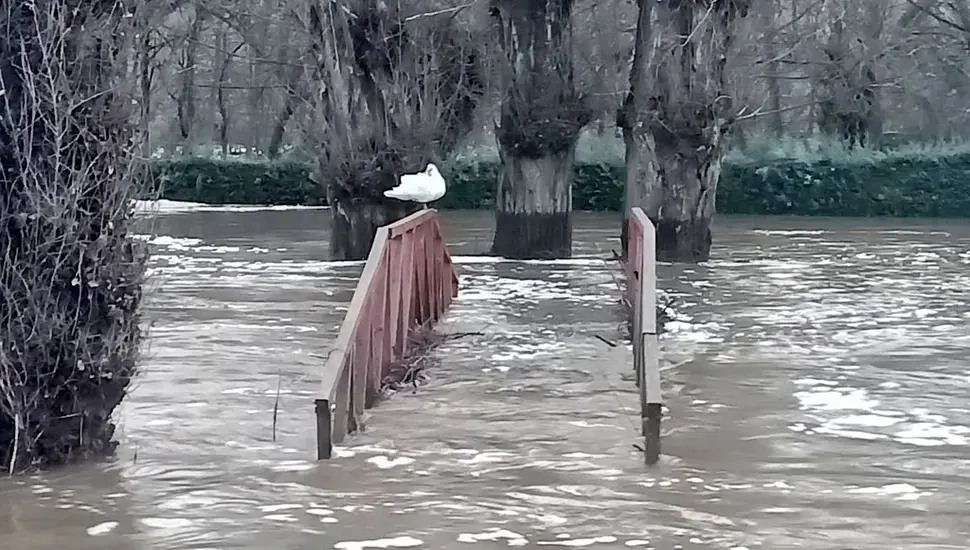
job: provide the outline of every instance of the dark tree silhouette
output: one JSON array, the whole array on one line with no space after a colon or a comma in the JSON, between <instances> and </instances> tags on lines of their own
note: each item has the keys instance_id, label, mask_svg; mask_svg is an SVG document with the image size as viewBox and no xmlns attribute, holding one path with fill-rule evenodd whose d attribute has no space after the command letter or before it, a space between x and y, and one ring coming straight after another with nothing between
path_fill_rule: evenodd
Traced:
<instances>
[{"instance_id":1,"label":"dark tree silhouette","mask_svg":"<svg viewBox=\"0 0 970 550\"><path fill-rule=\"evenodd\" d=\"M463 29L452 11L436 16L410 18L382 0L349 0L342 2L313 0L310 5L308 22L316 62L314 80L319 83L317 126L314 130L319 183L325 185L333 219L330 256L335 259L366 259L377 228L405 216L419 207L384 197L382 192L396 185L400 174L421 171L429 161L443 158L471 128L475 107L483 92L478 51L468 30Z\"/></svg>"},{"instance_id":2,"label":"dark tree silhouette","mask_svg":"<svg viewBox=\"0 0 970 550\"><path fill-rule=\"evenodd\" d=\"M0 290L0 463L11 473L34 467L60 464L108 453L114 449L112 414L124 396L135 370L140 340L138 312L144 269L144 254L129 231L134 191L134 154L128 97L121 93L117 59L133 7L114 0L3 0L0 4Z\"/></svg>"}]
</instances>

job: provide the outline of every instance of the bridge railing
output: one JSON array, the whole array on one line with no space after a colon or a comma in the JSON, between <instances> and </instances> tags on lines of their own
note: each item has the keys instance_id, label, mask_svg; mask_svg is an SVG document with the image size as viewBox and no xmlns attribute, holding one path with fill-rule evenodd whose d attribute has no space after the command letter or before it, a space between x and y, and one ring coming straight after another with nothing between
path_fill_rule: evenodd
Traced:
<instances>
[{"instance_id":1,"label":"bridge railing","mask_svg":"<svg viewBox=\"0 0 970 550\"><path fill-rule=\"evenodd\" d=\"M432 324L440 320L458 291L458 279L433 209L425 209L389 225L379 228L337 338L334 350L325 363L319 396L315 400L318 459L331 458L334 445L340 444L347 435L361 429L363 412L375 404L384 378L393 362L401 360L407 351L409 333L415 328Z\"/></svg>"},{"instance_id":2,"label":"bridge railing","mask_svg":"<svg viewBox=\"0 0 970 550\"><path fill-rule=\"evenodd\" d=\"M633 323L632 335L635 371L640 400L642 433L645 441L644 449L647 463L654 464L660 459L660 422L662 411L662 400L659 364L659 348L657 330L656 251L656 234L654 225L640 207L632 209L629 219L626 259L627 296L632 308Z\"/></svg>"}]
</instances>

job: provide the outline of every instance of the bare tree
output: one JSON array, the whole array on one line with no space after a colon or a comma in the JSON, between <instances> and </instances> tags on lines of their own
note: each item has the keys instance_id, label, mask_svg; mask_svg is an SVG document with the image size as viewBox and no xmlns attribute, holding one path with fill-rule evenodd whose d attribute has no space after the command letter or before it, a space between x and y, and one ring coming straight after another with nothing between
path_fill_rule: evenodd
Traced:
<instances>
[{"instance_id":1,"label":"bare tree","mask_svg":"<svg viewBox=\"0 0 970 550\"><path fill-rule=\"evenodd\" d=\"M748 0L638 0L639 10L634 63L631 73L631 90L617 118L623 131L627 149L626 215L635 206L641 206L656 225L658 258L675 261L699 261L709 257L711 242L711 224L715 211L715 192L726 150L724 138L735 117L731 97L726 91L725 70L738 19L747 15ZM625 240L626 223L624 219L623 232Z\"/></svg>"},{"instance_id":2,"label":"bare tree","mask_svg":"<svg viewBox=\"0 0 970 550\"><path fill-rule=\"evenodd\" d=\"M496 226L492 253L511 258L564 258L572 256L572 225L571 221L573 170L576 146L580 132L590 119L590 113L576 93L573 80L571 0L493 0L491 13L501 37L501 47L506 57L506 94L502 103L500 123L496 130L501 166L496 197Z\"/></svg>"},{"instance_id":3,"label":"bare tree","mask_svg":"<svg viewBox=\"0 0 970 550\"><path fill-rule=\"evenodd\" d=\"M815 90L819 102L818 126L823 133L845 142L849 146L863 146L877 144L882 132L882 125L876 61L887 53L882 42L889 4L888 0L870 0L865 5L839 0L830 3L822 33L828 36L821 49L820 69L816 75Z\"/></svg>"},{"instance_id":4,"label":"bare tree","mask_svg":"<svg viewBox=\"0 0 970 550\"><path fill-rule=\"evenodd\" d=\"M131 97L116 86L125 70L117 61L134 7L115 0L5 0L0 3L0 203L0 417L0 460L8 472L83 459L112 451L114 426L110 416L122 399L136 368L140 339L138 315L144 271L144 251L130 232L137 147L132 130Z\"/></svg>"},{"instance_id":5,"label":"bare tree","mask_svg":"<svg viewBox=\"0 0 970 550\"><path fill-rule=\"evenodd\" d=\"M318 95L318 116L311 130L317 161L317 180L326 185L333 220L330 254L335 259L362 259L366 257L378 227L401 218L417 206L383 197L383 192L397 184L399 174L423 170L427 162L442 159L469 130L482 85L478 71L478 53L467 30L462 30L452 9L406 14L380 0L310 0L308 27L312 37Z\"/></svg>"},{"instance_id":6,"label":"bare tree","mask_svg":"<svg viewBox=\"0 0 970 550\"><path fill-rule=\"evenodd\" d=\"M173 98L176 102L180 136L183 141L191 143L195 141L195 132L197 128L196 114L198 107L196 80L196 76L199 70L198 52L205 21L206 12L200 2L195 7L189 32L187 38L184 42L179 55L177 68L178 70L180 86L177 93Z\"/></svg>"}]
</instances>

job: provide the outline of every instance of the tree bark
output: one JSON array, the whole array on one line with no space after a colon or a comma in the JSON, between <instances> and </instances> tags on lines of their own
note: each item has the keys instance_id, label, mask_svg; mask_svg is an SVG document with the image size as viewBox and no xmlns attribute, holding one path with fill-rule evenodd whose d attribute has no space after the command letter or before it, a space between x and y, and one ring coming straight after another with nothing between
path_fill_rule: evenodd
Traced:
<instances>
[{"instance_id":1,"label":"tree bark","mask_svg":"<svg viewBox=\"0 0 970 550\"><path fill-rule=\"evenodd\" d=\"M268 158L275 159L279 157L283 145L288 123L297 110L298 102L306 96L302 79L305 72L302 65L295 65L286 69L286 90L283 105L275 117L273 129L266 151ZM286 62L286 58L281 55L280 63Z\"/></svg>"},{"instance_id":2,"label":"tree bark","mask_svg":"<svg viewBox=\"0 0 970 550\"><path fill-rule=\"evenodd\" d=\"M501 165L496 202L496 229L494 237L494 252L504 257L518 259L543 259L570 258L572 249L571 216L571 190L575 147L538 159L533 159L511 155L500 147Z\"/></svg>"},{"instance_id":3,"label":"tree bark","mask_svg":"<svg viewBox=\"0 0 970 550\"><path fill-rule=\"evenodd\" d=\"M152 30L147 23L139 27L140 35L136 43L138 66L138 79L140 95L139 102L139 128L142 135L146 138L144 142L146 146L150 144L149 131L153 115L152 94L156 68L153 64L154 53L157 49L152 40L151 34ZM150 155L150 151L145 150L146 156Z\"/></svg>"},{"instance_id":4,"label":"tree bark","mask_svg":"<svg viewBox=\"0 0 970 550\"><path fill-rule=\"evenodd\" d=\"M0 119L0 308L3 334L0 360L0 475L105 456L115 449L113 416L137 370L141 335L139 316L147 250L135 238L131 203L137 194L139 136L134 132L131 81L118 85L125 70L118 52L134 27L116 1L40 0L29 2L6 2L0 14L0 77L3 106Z\"/></svg>"},{"instance_id":5,"label":"tree bark","mask_svg":"<svg viewBox=\"0 0 970 550\"><path fill-rule=\"evenodd\" d=\"M712 243L711 226L715 211L715 195L725 150L724 138L734 117L729 94L725 93L725 66L738 19L747 15L748 0L709 0L689 2L677 0L638 0L639 7L634 64L631 71L631 89L618 115L626 146L627 179L622 237L625 251L628 218L633 207L641 206L657 228L657 258L664 261L693 262L708 260Z\"/></svg>"},{"instance_id":6,"label":"tree bark","mask_svg":"<svg viewBox=\"0 0 970 550\"><path fill-rule=\"evenodd\" d=\"M204 22L204 17L197 5L189 35L179 60L180 80L180 88L177 98L177 113L180 136L183 142L194 146L196 119L196 75L198 70L197 55L198 46Z\"/></svg>"},{"instance_id":7,"label":"tree bark","mask_svg":"<svg viewBox=\"0 0 970 550\"><path fill-rule=\"evenodd\" d=\"M768 117L768 127L772 135L777 138L783 138L785 129L784 118L782 107L783 106L781 79L782 74L780 65L781 59L791 56L780 53L778 45L779 34L777 30L776 17L782 11L782 7L778 4L777 0L771 0L762 9L760 13L763 27L763 43L765 55L768 59L766 68L767 76L766 83L770 113Z\"/></svg>"},{"instance_id":8,"label":"tree bark","mask_svg":"<svg viewBox=\"0 0 970 550\"><path fill-rule=\"evenodd\" d=\"M354 260L362 260L367 258L378 228L390 224L419 210L421 207L413 203L405 202L348 201L337 198L331 203L331 212L332 220L330 246L330 258L337 261Z\"/></svg>"},{"instance_id":9,"label":"tree bark","mask_svg":"<svg viewBox=\"0 0 970 550\"><path fill-rule=\"evenodd\" d=\"M591 117L576 93L573 78L571 0L493 0L492 13L506 59L506 95L503 101L501 119L497 134L502 166L497 186L496 225L492 253L509 258L567 258L571 256L572 165L579 134Z\"/></svg>"}]
</instances>

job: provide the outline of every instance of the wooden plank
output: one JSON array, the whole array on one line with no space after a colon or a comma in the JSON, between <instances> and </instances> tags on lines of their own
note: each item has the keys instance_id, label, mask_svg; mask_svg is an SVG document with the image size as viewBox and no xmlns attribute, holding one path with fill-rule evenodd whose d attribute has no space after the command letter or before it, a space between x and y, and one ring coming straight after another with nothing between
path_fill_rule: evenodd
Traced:
<instances>
[{"instance_id":1,"label":"wooden plank","mask_svg":"<svg viewBox=\"0 0 970 550\"><path fill-rule=\"evenodd\" d=\"M341 369L339 378L333 392L334 396L333 405L333 429L331 434L331 438L333 445L338 445L342 443L350 428L351 386L351 368L346 367Z\"/></svg>"},{"instance_id":2,"label":"wooden plank","mask_svg":"<svg viewBox=\"0 0 970 550\"><path fill-rule=\"evenodd\" d=\"M419 278L420 290L418 294L419 314L419 323L423 325L433 318L431 310L430 296L433 288L431 284L433 275L433 268L430 264L429 258L432 248L432 244L428 230L429 229L426 224L420 229L419 233L421 254L418 257L417 263L421 273Z\"/></svg>"},{"instance_id":3,"label":"wooden plank","mask_svg":"<svg viewBox=\"0 0 970 550\"><path fill-rule=\"evenodd\" d=\"M352 405L352 422L347 431L351 432L364 430L363 417L365 411L368 371L373 360L371 352L370 340L371 324L369 320L371 311L370 303L366 309L368 321L362 326L363 330L359 332L355 342L355 348L351 370L350 390ZM371 294L371 303L376 295Z\"/></svg>"},{"instance_id":4,"label":"wooden plank","mask_svg":"<svg viewBox=\"0 0 970 550\"><path fill-rule=\"evenodd\" d=\"M383 257L384 261L377 277L377 282L370 306L372 320L369 344L371 348L371 361L367 375L366 407L370 408L375 404L379 396L382 377L389 354L389 333L386 329L386 311L388 299L388 276L389 266L386 260L388 256L386 248Z\"/></svg>"},{"instance_id":5,"label":"wooden plank","mask_svg":"<svg viewBox=\"0 0 970 550\"><path fill-rule=\"evenodd\" d=\"M390 238L395 238L407 233L411 233L417 229L420 225L431 223L435 220L435 215L437 211L434 209L424 209L386 226L388 230Z\"/></svg>"},{"instance_id":6,"label":"wooden plank","mask_svg":"<svg viewBox=\"0 0 970 550\"><path fill-rule=\"evenodd\" d=\"M661 455L660 430L662 407L662 397L656 319L656 233L653 224L640 208L634 208L632 214L629 235L630 248L627 260L632 263L632 270L639 280L628 279L628 288L634 298L634 361L638 379L641 413L641 428L644 439L645 462L649 465L657 463Z\"/></svg>"},{"instance_id":7,"label":"wooden plank","mask_svg":"<svg viewBox=\"0 0 970 550\"><path fill-rule=\"evenodd\" d=\"M641 302L642 330L645 340L644 344L645 368L648 404L658 404L662 403L658 350L656 317L657 305L656 272L656 234L651 221L638 209L643 218L642 248L641 263L642 269Z\"/></svg>"},{"instance_id":8,"label":"wooden plank","mask_svg":"<svg viewBox=\"0 0 970 550\"><path fill-rule=\"evenodd\" d=\"M415 251L415 243L412 232L402 236L402 258L401 262L403 277L401 284L401 310L398 326L403 358L403 350L407 344L413 317L413 296L415 269L414 263Z\"/></svg>"},{"instance_id":9,"label":"wooden plank","mask_svg":"<svg viewBox=\"0 0 970 550\"><path fill-rule=\"evenodd\" d=\"M404 219L379 229L334 346L324 366L319 393L315 400L318 459L331 458L334 445L341 443L348 434L363 428L362 419L364 409L372 405L391 360L401 358L405 354L410 330L415 323L440 319L458 290L458 279L438 223L434 210L422 210Z\"/></svg>"},{"instance_id":10,"label":"wooden plank","mask_svg":"<svg viewBox=\"0 0 970 550\"><path fill-rule=\"evenodd\" d=\"M430 237L429 252L427 256L428 260L429 279L428 284L428 293L429 307L432 322L438 322L441 318L440 304L441 296L441 269L438 259L440 254L439 250L440 244L433 232Z\"/></svg>"},{"instance_id":11,"label":"wooden plank","mask_svg":"<svg viewBox=\"0 0 970 550\"><path fill-rule=\"evenodd\" d=\"M361 314L377 271L380 267L382 252L387 240L387 228L379 228L367 260L341 327L332 352L325 364L320 385L319 398L333 400L333 395L340 377L345 366L345 359L361 318Z\"/></svg>"},{"instance_id":12,"label":"wooden plank","mask_svg":"<svg viewBox=\"0 0 970 550\"><path fill-rule=\"evenodd\" d=\"M389 251L388 278L389 311L386 328L389 334L389 361L383 366L387 367L392 362L400 358L400 329L402 280L404 268L402 263L403 259L403 247L402 238L399 236L388 241ZM383 376L387 372L381 372Z\"/></svg>"}]
</instances>

